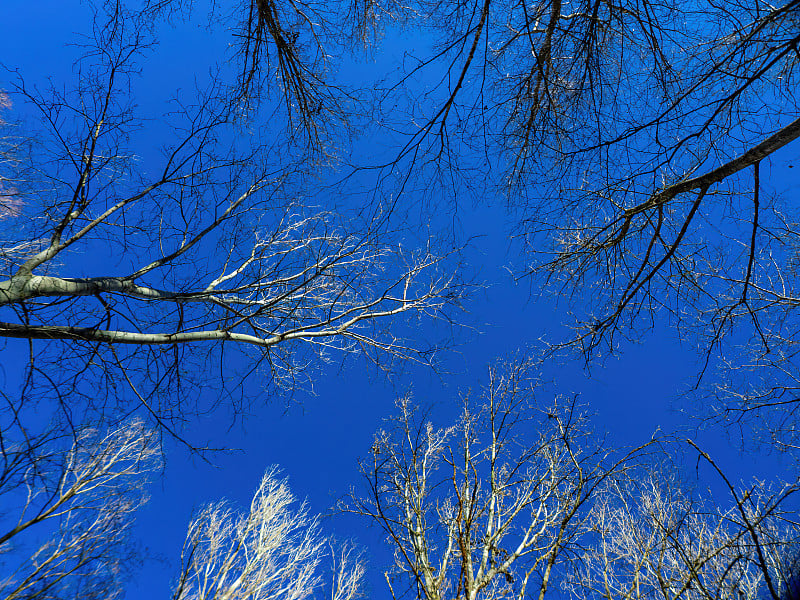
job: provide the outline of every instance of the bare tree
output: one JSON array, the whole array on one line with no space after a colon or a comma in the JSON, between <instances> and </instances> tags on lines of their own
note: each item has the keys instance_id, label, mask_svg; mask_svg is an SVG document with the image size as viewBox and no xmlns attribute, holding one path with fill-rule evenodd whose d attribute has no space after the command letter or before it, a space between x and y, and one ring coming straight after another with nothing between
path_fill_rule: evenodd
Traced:
<instances>
[{"instance_id":1,"label":"bare tree","mask_svg":"<svg viewBox=\"0 0 800 600\"><path fill-rule=\"evenodd\" d=\"M77 83L63 92L54 85L42 90L20 78L10 88L17 106L36 113L40 125L10 128L10 134L27 140L1 164L3 189L15 188L16 214L6 209L0 224L4 278L0 279L0 337L28 339L29 360L25 397L43 393L64 403L65 389L83 396L85 407L97 416L132 398L165 426L184 417L197 390L210 384L209 373L220 369L219 386L238 391L252 372L290 390L310 379L309 366L342 353L360 353L379 363L396 358L429 361L435 348L404 340L400 318L444 318L462 294L457 266L431 242L419 249L407 249L375 206L366 217L313 206L333 197L303 198L310 186L321 187L313 175L314 162L285 136L243 128L223 82L214 80L193 99L177 100L159 126L169 127L168 140L156 158L149 131L133 102L139 62L158 34L152 13L130 11L117 2L97 14L83 57L76 63ZM59 371L45 373L44 365L58 360ZM78 410L74 395L69 410Z\"/></svg>"},{"instance_id":2,"label":"bare tree","mask_svg":"<svg viewBox=\"0 0 800 600\"><path fill-rule=\"evenodd\" d=\"M29 429L23 439L12 441L7 429L3 435L0 493L3 508L0 517L0 555L4 573L0 583L0 598L7 600L44 600L76 598L119 598L124 594L124 584L144 558L130 532L137 512L147 499L145 488L151 473L161 468L162 449L158 429L147 429L141 421L131 421L101 434L87 428L77 432L72 445L64 449L62 428L52 427L36 437ZM266 472L247 512L241 515L224 502L206 506L190 525L182 555L180 576L172 598L176 599L255 600L316 598L323 589L334 600L357 599L366 567L353 546L336 544L322 534L316 518L309 516L306 505L298 502L273 468ZM330 563L330 579L323 568L324 562Z\"/></svg>"},{"instance_id":3,"label":"bare tree","mask_svg":"<svg viewBox=\"0 0 800 600\"><path fill-rule=\"evenodd\" d=\"M202 599L207 600L252 600L289 599L298 600L314 597L323 586L329 591L332 600L351 600L358 596L360 583L364 573L364 565L351 548L344 547L334 558L332 579L329 587L324 585L320 564L328 552L328 541L322 536L316 519L309 516L305 504L298 506L285 481L279 479L273 469L266 472L247 512L242 515L224 503L207 505L190 525L183 551L181 573L173 595L174 600Z\"/></svg>"},{"instance_id":4,"label":"bare tree","mask_svg":"<svg viewBox=\"0 0 800 600\"><path fill-rule=\"evenodd\" d=\"M320 1L294 0L283 2L272 0L237 0L233 2L186 2L182 0L149 0L144 3L143 15L156 21L164 17L192 20L205 16L208 28L218 34L227 35L231 41L228 54L219 57L238 74L228 85L228 93L238 112L246 118L267 104L272 112L271 127L282 129L288 137L316 156L330 156L331 149L341 146L341 137L352 119L360 120L360 92L337 83L337 70L346 53L352 50L354 39L359 37L363 29L345 17L349 4L347 0ZM106 0L106 4L115 4L119 0Z\"/></svg>"},{"instance_id":5,"label":"bare tree","mask_svg":"<svg viewBox=\"0 0 800 600\"><path fill-rule=\"evenodd\" d=\"M79 430L71 445L64 449L63 440L48 434L14 440L6 428L2 440L2 462L0 466L0 496L2 503L0 545L4 575L0 583L0 596L6 600L24 599L115 598L120 596L122 584L140 559L136 546L130 538L134 514L147 498L144 488L148 474L160 467L160 446L157 432L146 428L137 420L107 431L104 436L90 429Z\"/></svg>"},{"instance_id":6,"label":"bare tree","mask_svg":"<svg viewBox=\"0 0 800 600\"><path fill-rule=\"evenodd\" d=\"M394 566L386 575L393 597L440 598L543 598L589 532L588 518L595 495L606 479L618 477L627 467L624 455L611 461L611 453L590 437L586 419L573 400L542 401L535 398L531 364L517 363L491 370L482 407L466 399L464 411L454 425L440 430L416 415L407 397L400 402L400 414L392 429L377 433L370 462L361 465L367 485L367 494L354 493L346 509L368 516L384 530L395 555Z\"/></svg>"},{"instance_id":7,"label":"bare tree","mask_svg":"<svg viewBox=\"0 0 800 600\"><path fill-rule=\"evenodd\" d=\"M540 158L563 165L548 190L530 186L522 195L519 230L534 258L528 270L567 296L593 286L591 295L580 294L575 337L553 347L577 346L588 359L615 351L622 339L638 338L655 323L670 323L689 335L701 352L700 378L713 411L696 411L736 426L744 421L766 427L766 441L784 448L796 445L798 371L794 348L799 330L795 316L797 216L794 206L769 185L791 162L790 146L800 135L800 109L797 102L798 3L792 0L772 5L707 2L687 10L680 4L641 5L631 9L593 4L593 14L582 9L574 14L579 34L566 40L555 31L561 57L535 76L538 90L547 90L544 110L531 101L523 129L513 139L525 139L514 161L514 177L519 177ZM541 111L558 126L555 137L536 113Z\"/></svg>"},{"instance_id":8,"label":"bare tree","mask_svg":"<svg viewBox=\"0 0 800 600\"><path fill-rule=\"evenodd\" d=\"M15 188L11 187L4 177L0 174L0 219L6 218L17 214L20 208ZM13 144L7 139L2 139L2 145L3 149L0 153L0 162L5 163L13 161ZM0 128L6 124L3 118L3 113L11 108L12 104L8 94L0 89Z\"/></svg>"},{"instance_id":9,"label":"bare tree","mask_svg":"<svg viewBox=\"0 0 800 600\"><path fill-rule=\"evenodd\" d=\"M387 131L401 131L397 153L375 167L391 184L411 188L445 182L462 202L471 187L484 199L487 180L494 183L498 196L504 192L516 218L515 236L525 251L516 276L568 301L575 314L574 333L551 341L553 351L577 349L589 361L616 352L624 340L638 339L657 322L679 327L700 349L716 415L731 424L744 419L767 426L767 439L787 448L800 445L796 435L800 378L796 353L800 327L795 316L799 295L796 280L798 215L789 190L779 179L790 182L800 127L797 70L800 59L800 3L794 0L773 3L706 0L687 6L685 2L479 0L450 3L418 1L396 10L391 2L358 3L362 22L375 11L425 29L432 43L409 50L401 76L385 85ZM743 378L735 371L742 365L751 367Z\"/></svg>"},{"instance_id":10,"label":"bare tree","mask_svg":"<svg viewBox=\"0 0 800 600\"><path fill-rule=\"evenodd\" d=\"M668 322L699 343L713 415L729 424L746 420L764 427L768 440L785 449L800 446L796 433L800 376L795 350L800 332L794 316L800 293L796 290L797 216L794 206L770 190L769 180L790 163L792 146L800 134L800 109L797 102L797 66L800 61L797 0L774 4L708 0L689 7L680 2L519 1L428 2L363 1L314 3L247 0L212 13L231 15L226 25L239 42L232 56L238 73L234 97L260 102L261 90L279 88L290 127L317 148L328 124L345 121L356 97L336 86L332 73L353 38L369 43L397 23L425 31L428 43L407 51L399 77L375 84L384 103L378 121L386 139L397 141L397 148L372 164L392 194L391 211L406 197L441 199L444 184L462 201L472 188L485 197L486 181L505 191L517 218L516 235L526 250L518 276L574 302L574 335L554 340L552 350L577 349L589 360L615 352L626 339L639 339L655 322ZM188 4L173 0L149 2L149 15Z\"/></svg>"},{"instance_id":11,"label":"bare tree","mask_svg":"<svg viewBox=\"0 0 800 600\"><path fill-rule=\"evenodd\" d=\"M585 552L568 584L578 598L631 599L635 598L692 599L751 599L768 597L774 600L796 597L798 538L796 512L788 510L789 498L798 492L797 483L773 489L759 480L737 490L720 470L728 500L718 501L709 491L701 496L686 494L675 477L657 471L622 485L616 483L603 490L593 510L592 524L598 538ZM708 455L701 451L701 456L711 461Z\"/></svg>"},{"instance_id":12,"label":"bare tree","mask_svg":"<svg viewBox=\"0 0 800 600\"><path fill-rule=\"evenodd\" d=\"M366 516L381 526L394 553L394 564L386 576L393 598L539 598L552 597L580 600L697 600L787 598L796 592L800 546L796 506L797 482L772 486L759 481L736 487L707 453L691 441L656 439L625 454L608 449L608 442L589 435L588 423L573 401L539 402L532 397L530 365L514 363L491 371L483 408L474 411L471 401L452 427L437 429L414 414L408 398L400 402L401 413L391 430L377 433L370 462L363 465L366 492L355 491L343 508ZM676 458L684 448L710 467L710 476L722 482L723 499L709 491L695 491L681 477Z\"/></svg>"}]
</instances>

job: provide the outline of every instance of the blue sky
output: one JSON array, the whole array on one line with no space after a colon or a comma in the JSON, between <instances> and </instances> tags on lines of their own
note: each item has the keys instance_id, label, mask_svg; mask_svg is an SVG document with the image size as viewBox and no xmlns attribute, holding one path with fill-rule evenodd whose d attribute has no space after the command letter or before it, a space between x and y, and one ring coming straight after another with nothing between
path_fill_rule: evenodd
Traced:
<instances>
[{"instance_id":1,"label":"blue sky","mask_svg":"<svg viewBox=\"0 0 800 600\"><path fill-rule=\"evenodd\" d=\"M152 486L150 503L140 516L137 533L152 555L165 558L166 562L150 562L132 583L128 598L165 597L176 571L181 545L191 513L203 504L224 498L246 505L266 467L279 465L298 497L307 498L312 512L329 513L336 500L359 482L357 463L370 449L373 434L393 411L395 399L410 390L418 400L437 404L440 415L452 414L460 392L483 385L488 366L494 359L537 346L540 337L564 334L559 324L566 316L566 306L532 292L527 281L515 283L505 267L517 259L508 237L510 221L502 199L487 199L486 204L458 206L457 230L465 238L476 236L466 254L479 279L490 284L470 299L464 319L473 329L458 333L459 346L445 358L446 373L438 375L414 364L392 382L355 359L323 368L312 395L299 392L288 406L282 398L253 406L246 420L231 420L224 410L187 426L186 437L238 449L212 458L213 465L188 455L180 446L169 444L164 475ZM678 397L686 389L698 364L693 348L681 344L667 327L658 326L637 345L627 345L621 355L587 373L579 362L549 367L548 374L562 393L578 392L596 416L596 430L609 432L609 443L632 446L647 440L657 428L668 433L688 424L679 411L687 402ZM17 69L33 84L51 76L58 83L70 80L75 49L65 46L84 25L85 4L7 0L2 4L3 34L0 38L0 60L7 68ZM226 40L210 39L203 28L182 25L168 31L151 58L145 61L136 99L141 108L157 116L165 86L190 88L196 75L201 78ZM780 475L787 467L778 456L741 455L724 433L707 429L693 433L735 478ZM380 570L387 557L376 531L353 517L333 516L324 522L325 530L363 545L373 562L374 597L382 597ZM23 356L24 344L12 342L0 347L7 386L14 385L14 366ZM400 50L413 36L388 37L375 60L382 65ZM788 186L790 173L781 162L774 188ZM353 76L376 68L353 65ZM0 89L11 74L0 72ZM153 137L158 137L158 122L152 121ZM23 117L25 109L18 105L13 108ZM364 140L363 148L381 141ZM443 219L453 219L445 208Z\"/></svg>"}]
</instances>

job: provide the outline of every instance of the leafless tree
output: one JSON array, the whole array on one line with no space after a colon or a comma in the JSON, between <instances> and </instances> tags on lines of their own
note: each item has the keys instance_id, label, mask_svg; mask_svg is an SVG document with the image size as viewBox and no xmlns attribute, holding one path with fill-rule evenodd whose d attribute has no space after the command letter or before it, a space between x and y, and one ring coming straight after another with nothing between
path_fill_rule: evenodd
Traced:
<instances>
[{"instance_id":1,"label":"leafless tree","mask_svg":"<svg viewBox=\"0 0 800 600\"><path fill-rule=\"evenodd\" d=\"M773 488L759 481L738 490L722 473L727 500L719 501L708 491L702 497L687 495L674 476L657 472L620 486L617 482L603 490L593 510L592 524L598 538L575 565L579 568L568 581L568 586L578 598L631 599L635 598L692 599L751 599L768 597L774 600L797 597L798 525L795 512L788 511L789 499L798 492L797 484ZM704 458L711 461L708 455L700 451Z\"/></svg>"},{"instance_id":2,"label":"leafless tree","mask_svg":"<svg viewBox=\"0 0 800 600\"><path fill-rule=\"evenodd\" d=\"M190 525L183 551L181 573L172 599L237 600L303 599L315 597L324 584L320 566L328 551L328 541L321 535L316 519L309 516L305 505L294 507L297 503L285 480L279 480L274 469L266 472L247 512L242 515L224 503L208 505ZM364 565L352 549L345 548L335 555L333 577L328 588L332 600L351 600L358 597L360 583L364 573Z\"/></svg>"},{"instance_id":3,"label":"leafless tree","mask_svg":"<svg viewBox=\"0 0 800 600\"><path fill-rule=\"evenodd\" d=\"M469 400L456 424L441 430L419 418L407 397L400 402L400 415L390 430L377 433L370 462L362 465L367 488L366 494L355 492L344 508L368 516L382 528L394 553L394 568L385 574L394 598L542 598L588 534L590 509L597 491L607 479L620 476L627 467L625 455L614 459L589 433L586 420L574 400L542 401L533 396L532 365L522 362L491 370L482 407Z\"/></svg>"},{"instance_id":4,"label":"leafless tree","mask_svg":"<svg viewBox=\"0 0 800 600\"><path fill-rule=\"evenodd\" d=\"M422 1L406 3L400 12L389 2L360 3L362 20L376 10L425 30L431 41L407 52L401 75L385 85L387 131L401 131L397 153L376 167L392 184L413 187L444 181L463 198L472 186L484 199L487 181L494 182L497 198L504 191L516 218L515 235L525 251L516 275L572 304L574 334L553 340L553 350L578 349L588 361L615 352L627 339L638 339L657 322L677 326L700 348L716 415L729 423L761 421L781 447L800 445L795 434L800 374L795 354L800 332L795 314L799 296L796 277L798 216L789 184L800 130L797 69L800 62L800 2L788 0L776 3L705 0L688 5L684 2L478 0L447 3ZM742 378L735 372L742 364L753 368Z\"/></svg>"},{"instance_id":5,"label":"leafless tree","mask_svg":"<svg viewBox=\"0 0 800 600\"><path fill-rule=\"evenodd\" d=\"M3 577L0 581L0 598L7 600L44 600L76 598L119 598L124 594L124 584L144 558L130 532L137 512L147 499L145 488L152 472L160 469L162 453L159 430L145 427L141 421L132 421L107 431L103 436L90 429L78 430L71 446L64 448L63 429L51 427L36 437L29 428L19 441L4 431L0 475L0 497L2 501L0 548ZM266 472L246 514L240 514L224 502L206 506L190 525L182 555L180 576L172 597L176 600L202 599L209 600L312 598L324 590L332 600L352 600L358 597L366 566L353 546L337 545L323 535L316 518L309 516L305 505L298 502L273 468ZM330 563L330 579L322 566Z\"/></svg>"},{"instance_id":6,"label":"leafless tree","mask_svg":"<svg viewBox=\"0 0 800 600\"><path fill-rule=\"evenodd\" d=\"M515 159L515 177L538 159L533 154L544 147L541 157L564 165L549 190L528 188L520 205L523 211L519 231L536 257L530 269L566 296L593 287L577 309L576 335L566 344L579 347L588 359L615 351L621 339L638 338L655 323L670 323L692 336L702 355L700 377L714 411L706 414L735 425L745 422L766 425L767 441L784 448L798 444L791 427L797 423L796 280L797 214L790 200L770 187L770 178L786 177L792 144L800 135L800 109L797 104L798 3L792 0L774 5L703 2L689 10L680 4L638 5L629 11L595 4L592 20L584 10L572 14L588 28L575 37L575 50L560 48L557 55L570 57L537 76L539 88L552 81L546 104L553 121L567 124L554 139L538 119L525 122L523 147ZM537 142L526 151L529 138Z\"/></svg>"},{"instance_id":7,"label":"leafless tree","mask_svg":"<svg viewBox=\"0 0 800 600\"><path fill-rule=\"evenodd\" d=\"M130 397L166 427L183 418L198 390L214 380L236 392L253 372L265 379L258 387L272 384L292 389L311 378L309 367L344 353L360 353L379 363L396 358L429 361L436 348L404 339L402 318L443 318L462 296L458 265L431 242L418 250L404 246L402 232L394 232L375 205L366 217L315 206L334 197L306 198L310 186L320 187L313 161L285 136L244 128L223 81L215 79L195 98L176 100L159 125L169 129L159 155L153 147L151 131L133 104L140 60L158 34L152 13L129 10L117 1L96 14L92 32L75 67L78 81L64 92L55 85L42 89L19 78L9 88L17 108L34 112L39 121L7 128L19 147L4 152L0 176L4 191L15 187L14 212L5 207L0 229L3 276L0 280L0 337L29 341L25 398L43 394L67 404L63 394L71 393L69 412L78 410L77 396L95 416L124 407ZM60 369L45 372L54 359Z\"/></svg>"},{"instance_id":8,"label":"leafless tree","mask_svg":"<svg viewBox=\"0 0 800 600\"><path fill-rule=\"evenodd\" d=\"M110 429L103 435L88 429L79 430L71 445L63 448L63 438L54 438L48 434L13 439L7 428L2 438L0 473L0 497L2 501L0 545L4 575L0 583L0 596L6 600L24 599L115 598L120 597L121 585L141 558L131 539L131 527L136 510L148 499L144 489L149 473L159 468L161 455L158 432L147 428L138 420Z\"/></svg>"},{"instance_id":9,"label":"leafless tree","mask_svg":"<svg viewBox=\"0 0 800 600\"><path fill-rule=\"evenodd\" d=\"M532 397L530 365L516 363L491 371L483 408L474 411L470 402L454 425L440 430L416 416L408 398L400 403L401 413L391 430L377 433L369 464L363 465L367 491L355 491L342 508L367 516L381 527L394 554L394 566L385 574L393 598L467 598L472 599L554 597L578 600L691 600L785 598L796 592L800 546L796 506L797 482L770 486L761 481L736 487L709 455L690 440L656 439L628 453L615 452L589 433L587 420L572 401L541 402ZM704 462L715 481L702 481L703 486L721 481L722 495L696 491L683 478L675 460L682 448Z\"/></svg>"},{"instance_id":10,"label":"leafless tree","mask_svg":"<svg viewBox=\"0 0 800 600\"><path fill-rule=\"evenodd\" d=\"M239 42L232 57L238 73L234 96L258 100L265 85L278 81L290 127L317 146L326 124L345 121L355 96L336 86L333 74L342 49L355 38L368 43L399 23L425 32L425 42L405 52L399 75L374 84L384 105L377 119L385 138L399 144L372 164L393 194L392 211L408 196L441 199L443 183L462 201L472 188L485 197L487 180L506 192L518 222L515 232L524 247L524 264L516 272L533 286L575 301L574 335L553 341L553 351L576 348L589 360L615 352L626 339L638 339L655 323L666 322L690 336L704 354L700 371L717 418L733 425L745 421L762 425L770 441L785 449L800 446L796 433L800 376L795 350L800 334L794 315L800 296L795 282L798 214L792 204L770 189L770 182L787 176L793 144L800 135L800 108L797 101L800 7L797 0L770 3L705 0L697 4L583 0L436 2L353 1L319 3L248 0L214 10L231 16L227 27ZM149 2L155 12L188 5L177 0Z\"/></svg>"},{"instance_id":11,"label":"leafless tree","mask_svg":"<svg viewBox=\"0 0 800 600\"><path fill-rule=\"evenodd\" d=\"M15 188L11 187L5 178L0 175L0 220L17 214L19 210L19 202L16 196L16 192ZM3 118L3 113L11 108L11 101L7 93L0 89L0 128L6 124ZM13 160L13 144L7 139L2 139L3 150L0 154L0 159L4 164Z\"/></svg>"},{"instance_id":12,"label":"leafless tree","mask_svg":"<svg viewBox=\"0 0 800 600\"><path fill-rule=\"evenodd\" d=\"M375 23L385 12L385 18L394 19L397 11L388 13L376 4L337 0L322 1L316 0L237 0L230 2L170 0L150 0L144 3L143 13L150 19L169 17L195 21L205 17L208 28L215 33L227 36L230 41L228 52L220 57L237 75L228 87L231 99L241 115L248 115L267 105L272 112L271 126L285 131L287 136L317 157L330 155L331 149L341 147L342 137L348 133L344 126L363 121L364 85L340 83L339 70L342 63L375 40ZM120 0L105 0L110 5Z\"/></svg>"}]
</instances>

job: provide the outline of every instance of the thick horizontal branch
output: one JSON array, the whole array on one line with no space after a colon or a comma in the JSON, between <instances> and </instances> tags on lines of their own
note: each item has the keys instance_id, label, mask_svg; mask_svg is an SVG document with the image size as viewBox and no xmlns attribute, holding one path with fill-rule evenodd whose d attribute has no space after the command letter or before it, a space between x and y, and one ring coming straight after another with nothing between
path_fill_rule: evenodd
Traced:
<instances>
[{"instance_id":1,"label":"thick horizontal branch","mask_svg":"<svg viewBox=\"0 0 800 600\"><path fill-rule=\"evenodd\" d=\"M647 201L626 210L613 221L612 225L623 222L614 237L602 244L603 247L611 247L616 245L624 239L628 232L634 217L649 210L669 202L681 194L697 190L707 190L712 186L741 171L758 163L765 158L800 137L800 117L778 131L756 146L730 161L702 175L678 182L655 193Z\"/></svg>"},{"instance_id":2,"label":"thick horizontal branch","mask_svg":"<svg viewBox=\"0 0 800 600\"><path fill-rule=\"evenodd\" d=\"M736 158L705 174L686 180L678 182L662 190L656 194L648 201L625 212L625 216L629 217L666 202L679 195L695 190L707 189L742 170L756 164L768 156L800 137L800 117L756 146Z\"/></svg>"},{"instance_id":3,"label":"thick horizontal branch","mask_svg":"<svg viewBox=\"0 0 800 600\"><path fill-rule=\"evenodd\" d=\"M179 332L171 334L161 333L147 333L65 326L32 326L19 324L0 322L0 337L55 340L79 340L93 342L142 345L167 345L198 342L221 341L231 341L263 346L272 346L286 339L284 335L279 334L266 338L222 330L214 330L187 332Z\"/></svg>"},{"instance_id":4,"label":"thick horizontal branch","mask_svg":"<svg viewBox=\"0 0 800 600\"><path fill-rule=\"evenodd\" d=\"M5 281L0 281L0 305L24 301L31 298L50 297L75 297L95 295L101 293L120 293L144 299L155 300L168 300L176 302L197 301L212 301L213 297L209 294L185 293L176 293L138 285L128 280L115 277L73 278L61 278L49 276L28 275L14 277Z\"/></svg>"},{"instance_id":5,"label":"thick horizontal branch","mask_svg":"<svg viewBox=\"0 0 800 600\"><path fill-rule=\"evenodd\" d=\"M79 340L92 342L143 345L168 345L200 342L229 341L267 347L286 341L303 339L308 340L315 338L330 338L345 335L361 337L349 330L363 320L373 320L398 314L413 306L414 302L409 302L397 308L383 311L367 312L352 317L343 323L334 326L334 322L345 318L348 313L336 316L327 321L261 337L225 330L206 330L169 333L147 333L68 326L46 325L29 325L0 322L0 337L34 339L61 340ZM373 345L383 346L379 343L370 341Z\"/></svg>"}]
</instances>

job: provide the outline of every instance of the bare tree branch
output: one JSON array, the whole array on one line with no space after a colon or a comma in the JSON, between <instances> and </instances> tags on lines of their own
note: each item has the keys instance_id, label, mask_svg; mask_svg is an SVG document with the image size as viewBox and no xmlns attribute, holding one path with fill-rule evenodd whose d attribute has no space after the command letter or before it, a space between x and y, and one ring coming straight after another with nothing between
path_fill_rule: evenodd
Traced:
<instances>
[{"instance_id":1,"label":"bare tree branch","mask_svg":"<svg viewBox=\"0 0 800 600\"><path fill-rule=\"evenodd\" d=\"M137 11L117 1L97 10L92 31L76 63L74 87L40 89L19 77L10 91L17 104L38 116L39 124L25 123L31 151L23 156L3 137L0 190L14 190L14 208L1 214L0 337L30 340L29 394L52 397L51 387L74 387L73 406L59 408L104 415L114 404L126 414L126 394L110 396L110 390L130 388L132 403L143 403L162 425L179 422L192 410L183 400L211 383L208 372L222 371L228 354L241 356L242 377L259 372L258 394L269 384L291 391L309 384L309 366L357 353L387 370L396 359L432 363L440 343L410 340L409 325L419 319L443 320L448 328L465 292L456 250L392 225L378 209L337 211L336 190L321 191L316 154L284 135L258 128L244 129L239 102L230 98L230 83L218 78L190 99L173 99L161 125L170 130L157 158L151 135L133 103L140 59L157 38L160 19L178 6L154 2ZM285 7L252 0L252 27L279 39L283 65L300 78L288 96L304 95L300 118L311 119L306 67L300 66L281 15L285 8L309 27L316 27L314 11L298 3ZM260 72L262 39L246 41L253 78ZM245 393L244 381L229 372L217 379L217 389ZM60 364L53 383L41 376L49 360ZM313 112L314 118L333 126L330 116Z\"/></svg>"},{"instance_id":2,"label":"bare tree branch","mask_svg":"<svg viewBox=\"0 0 800 600\"><path fill-rule=\"evenodd\" d=\"M205 507L190 525L182 556L182 569L172 599L204 598L210 600L262 600L291 598L299 600L314 597L323 584L319 566L327 552L326 539L321 535L316 519L309 517L305 505L294 508L296 501L285 482L278 479L274 470L267 470L246 514L238 514L223 503ZM351 549L344 548L335 560L333 578L330 590L332 600L351 600L357 596L364 568Z\"/></svg>"},{"instance_id":3,"label":"bare tree branch","mask_svg":"<svg viewBox=\"0 0 800 600\"><path fill-rule=\"evenodd\" d=\"M102 437L92 430L81 430L69 449L58 448L63 439L48 439L46 434L37 441L12 439L8 429L4 432L0 494L3 498L2 527L0 541L7 575L0 582L0 596L5 599L71 598L77 595L88 598L119 598L123 583L138 559L135 546L131 544L130 531L134 514L147 499L143 489L148 473L160 467L160 441L156 431L146 429L141 422L134 421L109 431Z\"/></svg>"}]
</instances>

